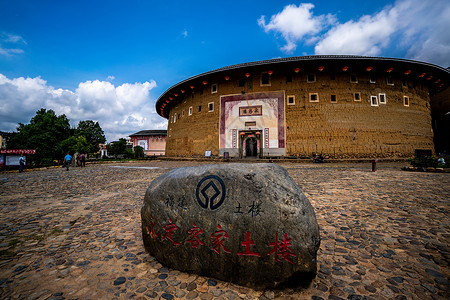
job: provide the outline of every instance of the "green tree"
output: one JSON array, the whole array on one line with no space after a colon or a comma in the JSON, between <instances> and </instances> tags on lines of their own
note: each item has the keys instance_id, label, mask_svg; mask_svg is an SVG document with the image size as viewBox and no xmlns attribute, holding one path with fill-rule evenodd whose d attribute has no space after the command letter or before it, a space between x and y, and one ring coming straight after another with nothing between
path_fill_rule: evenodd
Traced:
<instances>
[{"instance_id":1,"label":"green tree","mask_svg":"<svg viewBox=\"0 0 450 300\"><path fill-rule=\"evenodd\" d=\"M86 141L91 147L84 152L95 152L99 151L99 144L105 143L106 139L103 131L98 122L95 122L91 120L84 121L80 121L76 129L75 130L75 134L77 137L81 136L85 137Z\"/></svg>"},{"instance_id":2,"label":"green tree","mask_svg":"<svg viewBox=\"0 0 450 300\"><path fill-rule=\"evenodd\" d=\"M91 152L92 148L91 144L89 144L84 136L80 136L74 137L76 136L71 136L65 140L61 142L61 145L62 149L67 149L67 152L74 153L76 152L81 153L87 153Z\"/></svg>"},{"instance_id":3,"label":"green tree","mask_svg":"<svg viewBox=\"0 0 450 300\"><path fill-rule=\"evenodd\" d=\"M143 158L144 156L144 151L143 147L139 146L135 146L134 149L134 157L137 158Z\"/></svg>"},{"instance_id":4,"label":"green tree","mask_svg":"<svg viewBox=\"0 0 450 300\"><path fill-rule=\"evenodd\" d=\"M74 154L73 153L77 152L77 140L75 136L71 136L66 139L62 141L60 145L64 152L64 153L68 153L67 152Z\"/></svg>"},{"instance_id":5,"label":"green tree","mask_svg":"<svg viewBox=\"0 0 450 300\"><path fill-rule=\"evenodd\" d=\"M29 157L36 165L46 165L51 164L53 160L60 159L63 152L69 150L62 148L61 142L67 139L71 135L72 131L70 127L69 121L65 115L57 116L53 110L47 110L43 108L36 112L36 115L30 120L30 124L19 124L17 131L8 135L7 146L10 149L36 149L36 155Z\"/></svg>"},{"instance_id":6,"label":"green tree","mask_svg":"<svg viewBox=\"0 0 450 300\"><path fill-rule=\"evenodd\" d=\"M126 154L126 149L127 151L126 144L126 139L122 138L120 138L119 141L115 141L107 145L107 148L108 152L116 157L118 156L116 155Z\"/></svg>"}]
</instances>

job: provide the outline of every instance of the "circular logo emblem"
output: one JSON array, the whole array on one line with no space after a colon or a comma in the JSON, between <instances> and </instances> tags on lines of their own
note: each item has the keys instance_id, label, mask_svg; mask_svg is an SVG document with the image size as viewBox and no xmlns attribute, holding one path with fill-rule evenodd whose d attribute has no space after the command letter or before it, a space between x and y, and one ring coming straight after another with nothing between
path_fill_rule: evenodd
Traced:
<instances>
[{"instance_id":1,"label":"circular logo emblem","mask_svg":"<svg viewBox=\"0 0 450 300\"><path fill-rule=\"evenodd\" d=\"M226 193L224 181L219 177L214 175L210 175L203 178L198 184L196 190L196 198L200 206L205 209L209 209L214 210L220 207L224 203Z\"/></svg>"}]
</instances>

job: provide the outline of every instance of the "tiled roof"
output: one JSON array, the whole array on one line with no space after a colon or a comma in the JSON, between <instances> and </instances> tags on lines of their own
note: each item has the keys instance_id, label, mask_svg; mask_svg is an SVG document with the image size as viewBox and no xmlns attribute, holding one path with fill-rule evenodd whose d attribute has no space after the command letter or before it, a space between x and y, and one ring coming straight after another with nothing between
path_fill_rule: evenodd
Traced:
<instances>
[{"instance_id":1,"label":"tiled roof","mask_svg":"<svg viewBox=\"0 0 450 300\"><path fill-rule=\"evenodd\" d=\"M136 133L129 135L130 137L133 136L144 136L161 135L167 135L167 130L143 130Z\"/></svg>"}]
</instances>

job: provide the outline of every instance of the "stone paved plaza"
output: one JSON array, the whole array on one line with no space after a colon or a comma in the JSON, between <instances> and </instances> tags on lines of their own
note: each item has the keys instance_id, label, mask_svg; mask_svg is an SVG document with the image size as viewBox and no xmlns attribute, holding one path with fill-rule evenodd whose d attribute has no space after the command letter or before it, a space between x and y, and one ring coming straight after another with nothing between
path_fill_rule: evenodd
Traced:
<instances>
[{"instance_id":1,"label":"stone paved plaza","mask_svg":"<svg viewBox=\"0 0 450 300\"><path fill-rule=\"evenodd\" d=\"M376 172L371 172L371 164L308 164L280 163L301 187L315 209L322 240L318 255L318 275L308 288L287 288L276 290L257 290L166 268L147 253L142 245L140 211L147 186L158 176L176 167L198 165L202 162L155 161L144 163L89 165L85 168L74 168L69 171L59 168L20 173L0 173L0 299L176 299L423 299L450 299L449 279L450 275L450 219L448 214L450 207L450 174L400 171L404 163L380 163Z\"/></svg>"}]
</instances>

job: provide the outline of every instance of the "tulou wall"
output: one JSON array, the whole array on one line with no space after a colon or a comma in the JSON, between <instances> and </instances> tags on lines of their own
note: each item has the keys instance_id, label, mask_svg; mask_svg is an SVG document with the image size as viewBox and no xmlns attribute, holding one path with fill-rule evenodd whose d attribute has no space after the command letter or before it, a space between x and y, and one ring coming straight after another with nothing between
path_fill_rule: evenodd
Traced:
<instances>
[{"instance_id":1,"label":"tulou wall","mask_svg":"<svg viewBox=\"0 0 450 300\"><path fill-rule=\"evenodd\" d=\"M161 106L159 111L169 120L168 125L166 151L166 156L204 156L206 151L211 151L212 155L223 155L227 151L231 157L247 157L251 151L257 151L257 157L283 156L310 157L314 152L332 158L412 157L415 149L434 149L429 86L423 75L407 76L415 68L407 65L395 66L400 72L385 71L390 64L380 65L370 61L360 66L352 66L350 61L325 63L313 61L299 67L274 63L254 66L243 65L236 68L216 71L181 83L166 101L167 105ZM254 150L248 149L250 141L256 141ZM248 114L251 108L260 114ZM269 107L267 103L279 103ZM165 99L160 98L159 103Z\"/></svg>"}]
</instances>

